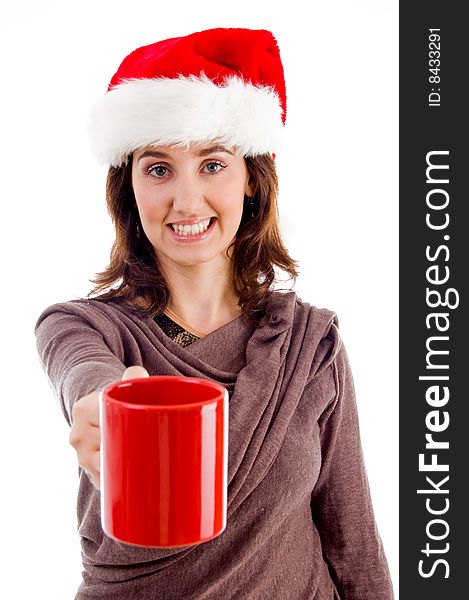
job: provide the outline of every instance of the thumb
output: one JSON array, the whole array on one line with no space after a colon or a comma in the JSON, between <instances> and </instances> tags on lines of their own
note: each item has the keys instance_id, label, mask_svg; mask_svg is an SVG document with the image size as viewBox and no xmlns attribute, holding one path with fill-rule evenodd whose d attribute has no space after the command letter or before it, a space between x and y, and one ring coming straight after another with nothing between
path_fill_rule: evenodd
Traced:
<instances>
[{"instance_id":1,"label":"thumb","mask_svg":"<svg viewBox=\"0 0 469 600\"><path fill-rule=\"evenodd\" d=\"M126 380L130 379L139 378L149 377L149 375L145 368L141 366L129 366L124 372L122 376L122 380Z\"/></svg>"}]
</instances>

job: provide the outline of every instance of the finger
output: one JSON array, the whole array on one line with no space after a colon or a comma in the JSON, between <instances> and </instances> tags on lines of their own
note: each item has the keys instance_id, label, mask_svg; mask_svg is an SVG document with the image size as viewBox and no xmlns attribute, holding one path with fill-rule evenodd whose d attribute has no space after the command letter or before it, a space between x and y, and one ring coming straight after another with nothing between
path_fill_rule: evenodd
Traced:
<instances>
[{"instance_id":1,"label":"finger","mask_svg":"<svg viewBox=\"0 0 469 600\"><path fill-rule=\"evenodd\" d=\"M100 466L100 451L94 449L92 450L88 448L78 453L77 452L78 462L79 466L84 470L95 480L99 480Z\"/></svg>"},{"instance_id":2,"label":"finger","mask_svg":"<svg viewBox=\"0 0 469 600\"><path fill-rule=\"evenodd\" d=\"M86 422L99 427L99 392L95 392L83 397L76 402L75 402L72 408L72 419L73 423L82 423Z\"/></svg>"},{"instance_id":3,"label":"finger","mask_svg":"<svg viewBox=\"0 0 469 600\"><path fill-rule=\"evenodd\" d=\"M69 442L72 447L74 447L78 454L85 453L89 450L93 452L99 450L100 446L100 431L99 427L93 427L91 428L73 427L70 432L69 438Z\"/></svg>"},{"instance_id":4,"label":"finger","mask_svg":"<svg viewBox=\"0 0 469 600\"><path fill-rule=\"evenodd\" d=\"M126 369L123 374L122 379L122 380L126 380L136 378L140 378L149 377L149 375L146 369L141 366L131 366Z\"/></svg>"}]
</instances>

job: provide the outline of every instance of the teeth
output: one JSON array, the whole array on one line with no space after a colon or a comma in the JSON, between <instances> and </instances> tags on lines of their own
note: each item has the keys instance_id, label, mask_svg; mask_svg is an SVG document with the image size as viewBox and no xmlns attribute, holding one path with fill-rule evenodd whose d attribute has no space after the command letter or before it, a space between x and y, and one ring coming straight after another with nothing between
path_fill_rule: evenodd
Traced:
<instances>
[{"instance_id":1,"label":"teeth","mask_svg":"<svg viewBox=\"0 0 469 600\"><path fill-rule=\"evenodd\" d=\"M180 235L193 235L201 233L207 230L210 223L210 219L208 219L193 225L182 225L170 224L174 231Z\"/></svg>"}]
</instances>

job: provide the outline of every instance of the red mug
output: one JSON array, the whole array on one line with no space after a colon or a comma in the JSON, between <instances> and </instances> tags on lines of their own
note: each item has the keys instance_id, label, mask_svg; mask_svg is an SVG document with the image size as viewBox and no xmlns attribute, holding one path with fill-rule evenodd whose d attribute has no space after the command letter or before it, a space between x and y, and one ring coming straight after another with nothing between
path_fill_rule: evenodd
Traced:
<instances>
[{"instance_id":1,"label":"red mug","mask_svg":"<svg viewBox=\"0 0 469 600\"><path fill-rule=\"evenodd\" d=\"M171 376L154 376L115 382L105 387L100 394L101 462L100 478L101 498L101 520L104 533L120 542L144 547L172 547L192 545L210 540L222 533L226 526L227 490L228 392L224 386L212 381L193 377Z\"/></svg>"}]
</instances>

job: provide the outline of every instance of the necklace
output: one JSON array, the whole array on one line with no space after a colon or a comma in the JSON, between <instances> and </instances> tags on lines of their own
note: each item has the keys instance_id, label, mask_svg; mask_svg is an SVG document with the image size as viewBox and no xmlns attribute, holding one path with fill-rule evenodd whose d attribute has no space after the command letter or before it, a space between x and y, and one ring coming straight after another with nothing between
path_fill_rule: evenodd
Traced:
<instances>
[{"instance_id":1,"label":"necklace","mask_svg":"<svg viewBox=\"0 0 469 600\"><path fill-rule=\"evenodd\" d=\"M163 312L172 319L178 324L189 332L196 336L202 338L207 334L200 332L192 327L167 306Z\"/></svg>"}]
</instances>

